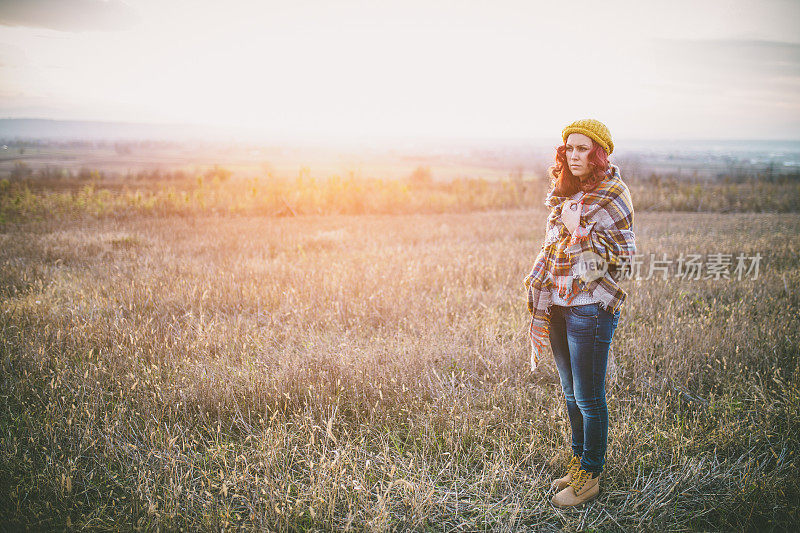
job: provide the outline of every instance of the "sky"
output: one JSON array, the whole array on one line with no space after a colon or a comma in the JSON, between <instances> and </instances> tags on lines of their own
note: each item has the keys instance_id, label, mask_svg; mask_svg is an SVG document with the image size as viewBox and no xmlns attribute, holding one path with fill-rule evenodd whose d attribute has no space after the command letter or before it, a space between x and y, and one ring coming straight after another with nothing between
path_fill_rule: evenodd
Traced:
<instances>
[{"instance_id":1,"label":"sky","mask_svg":"<svg viewBox=\"0 0 800 533\"><path fill-rule=\"evenodd\" d=\"M0 118L36 118L189 124L232 127L278 137L355 138L366 137L540 139L556 136L566 124L580 118L595 118L607 124L616 139L800 139L800 0L671 0L542 1L332 0L255 1L85 0L0 0Z\"/></svg>"}]
</instances>

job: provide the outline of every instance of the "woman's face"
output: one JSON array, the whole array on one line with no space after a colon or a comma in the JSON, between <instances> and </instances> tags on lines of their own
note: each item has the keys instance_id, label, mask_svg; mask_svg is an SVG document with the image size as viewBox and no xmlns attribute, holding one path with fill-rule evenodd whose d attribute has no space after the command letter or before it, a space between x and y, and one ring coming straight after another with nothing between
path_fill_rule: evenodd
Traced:
<instances>
[{"instance_id":1,"label":"woman's face","mask_svg":"<svg viewBox=\"0 0 800 533\"><path fill-rule=\"evenodd\" d=\"M588 155L592 148L592 141L590 137L579 133L572 133L567 137L566 148L566 157L572 174L580 179L589 175L590 169L588 161Z\"/></svg>"}]
</instances>

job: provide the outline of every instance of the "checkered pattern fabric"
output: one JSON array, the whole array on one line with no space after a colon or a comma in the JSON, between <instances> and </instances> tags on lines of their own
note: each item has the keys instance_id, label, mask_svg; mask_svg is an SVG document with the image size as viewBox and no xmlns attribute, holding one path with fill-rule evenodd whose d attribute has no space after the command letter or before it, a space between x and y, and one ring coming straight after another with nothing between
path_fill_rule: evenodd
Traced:
<instances>
[{"instance_id":1,"label":"checkered pattern fabric","mask_svg":"<svg viewBox=\"0 0 800 533\"><path fill-rule=\"evenodd\" d=\"M554 195L552 189L544 202L551 210L547 222L546 236L529 275L523 280L528 293L528 309L531 314L531 322L529 332L532 347L531 360L532 371L538 366L542 349L549 341L551 289L556 286L559 296L570 302L581 291L585 290L597 298L602 306L612 313L622 309L627 294L612 276L610 272L630 260L636 251L633 227L634 211L629 189L623 181L618 166L610 164L605 177L595 190L586 193L582 199L582 210L579 227L571 235L561 219L561 209L568 197ZM608 266L608 272L594 280L592 275L572 276L572 264L585 254L592 252L603 259Z\"/></svg>"}]
</instances>

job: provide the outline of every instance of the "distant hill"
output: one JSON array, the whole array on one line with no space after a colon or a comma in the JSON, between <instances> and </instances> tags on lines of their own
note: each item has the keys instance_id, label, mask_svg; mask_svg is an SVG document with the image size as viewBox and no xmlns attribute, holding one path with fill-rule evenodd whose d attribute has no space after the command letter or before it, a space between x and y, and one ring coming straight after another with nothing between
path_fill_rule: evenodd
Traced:
<instances>
[{"instance_id":1,"label":"distant hill","mask_svg":"<svg viewBox=\"0 0 800 533\"><path fill-rule=\"evenodd\" d=\"M45 119L8 119L0 119L0 138L5 140L22 139L79 140L184 140L217 138L226 136L230 133L220 129L199 127L195 125L175 124L156 124L90 121L69 121Z\"/></svg>"},{"instance_id":2,"label":"distant hill","mask_svg":"<svg viewBox=\"0 0 800 533\"><path fill-rule=\"evenodd\" d=\"M249 141L276 143L315 144L314 132L278 136L241 127L205 126L186 124L163 124L22 118L0 118L0 141L11 142L15 140L96 141ZM653 153L659 156L678 155L682 153L699 154L735 154L739 155L788 157L795 162L800 151L800 140L716 140L712 139L690 140L622 139L615 139L619 153ZM339 143L362 150L372 145L416 152L439 146L447 155L473 149L496 151L502 157L518 152L550 157L558 138L474 139L443 139L435 140L422 137L384 138L371 138L366 134L360 139L327 139L320 143L326 145Z\"/></svg>"}]
</instances>

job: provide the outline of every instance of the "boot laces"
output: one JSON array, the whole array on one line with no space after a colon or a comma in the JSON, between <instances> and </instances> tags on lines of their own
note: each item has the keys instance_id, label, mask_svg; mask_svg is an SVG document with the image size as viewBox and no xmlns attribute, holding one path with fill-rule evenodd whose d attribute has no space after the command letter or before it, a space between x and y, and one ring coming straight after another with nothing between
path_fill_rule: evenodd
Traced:
<instances>
[{"instance_id":1,"label":"boot laces","mask_svg":"<svg viewBox=\"0 0 800 533\"><path fill-rule=\"evenodd\" d=\"M581 490L585 483L588 478L589 474L586 470L580 469L573 477L572 481L570 483L574 490L576 494Z\"/></svg>"},{"instance_id":2,"label":"boot laces","mask_svg":"<svg viewBox=\"0 0 800 533\"><path fill-rule=\"evenodd\" d=\"M577 456L573 455L571 460L568 466L568 475L574 476L579 469L580 467L580 460Z\"/></svg>"}]
</instances>

